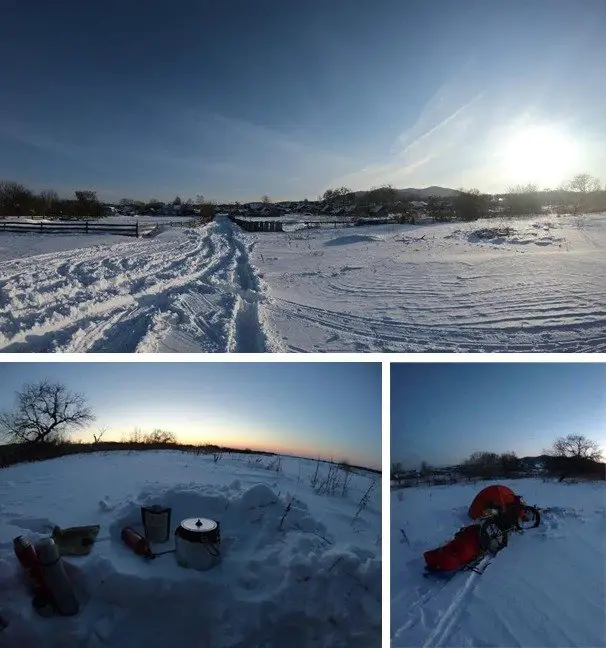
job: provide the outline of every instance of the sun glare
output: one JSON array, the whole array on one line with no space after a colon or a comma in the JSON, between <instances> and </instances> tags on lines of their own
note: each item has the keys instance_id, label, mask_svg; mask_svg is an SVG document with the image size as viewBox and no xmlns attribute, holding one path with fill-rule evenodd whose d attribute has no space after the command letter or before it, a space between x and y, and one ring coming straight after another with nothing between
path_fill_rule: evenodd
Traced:
<instances>
[{"instance_id":1,"label":"sun glare","mask_svg":"<svg viewBox=\"0 0 606 648\"><path fill-rule=\"evenodd\" d=\"M524 183L531 182L538 183L541 187L548 186L555 187L577 169L579 160L578 147L574 139L561 128L551 125L538 125L521 129L513 133L504 143L503 156L507 175L516 183Z\"/></svg>"}]
</instances>

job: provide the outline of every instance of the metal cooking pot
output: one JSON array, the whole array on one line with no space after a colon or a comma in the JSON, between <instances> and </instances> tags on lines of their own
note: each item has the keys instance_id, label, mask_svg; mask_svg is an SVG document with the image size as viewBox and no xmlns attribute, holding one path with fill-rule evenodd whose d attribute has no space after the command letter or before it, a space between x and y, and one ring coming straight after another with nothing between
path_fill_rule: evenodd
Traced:
<instances>
[{"instance_id":1,"label":"metal cooking pot","mask_svg":"<svg viewBox=\"0 0 606 648\"><path fill-rule=\"evenodd\" d=\"M215 566L221 561L220 544L220 527L218 522L207 518L189 518L182 521L175 531L175 539L176 559L178 564L184 567L199 570L207 570Z\"/></svg>"}]
</instances>

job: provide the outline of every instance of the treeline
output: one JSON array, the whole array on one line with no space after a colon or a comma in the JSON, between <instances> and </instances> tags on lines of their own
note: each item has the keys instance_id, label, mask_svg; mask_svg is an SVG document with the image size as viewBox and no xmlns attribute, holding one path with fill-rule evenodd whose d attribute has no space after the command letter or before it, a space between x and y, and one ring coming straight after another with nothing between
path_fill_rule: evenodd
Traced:
<instances>
[{"instance_id":1,"label":"treeline","mask_svg":"<svg viewBox=\"0 0 606 648\"><path fill-rule=\"evenodd\" d=\"M74 218L99 218L109 213L106 207L99 201L96 192L88 190L75 190L73 199L60 198L57 192L53 190L48 190L36 193L20 183L8 181L0 181L0 216L14 216L29 217L38 216L67 219Z\"/></svg>"},{"instance_id":2,"label":"treeline","mask_svg":"<svg viewBox=\"0 0 606 648\"><path fill-rule=\"evenodd\" d=\"M213 455L226 453L243 454L274 455L274 453L263 451L256 451L248 449L240 450L208 443L202 444L186 444L178 442L173 433L157 430L133 441L128 438L120 441L101 441L90 443L67 441L60 439L55 439L41 443L15 443L0 445L0 469L22 463L41 461L78 454L86 454L98 452L163 450L175 450L200 455ZM165 434L172 435L172 439L161 439Z\"/></svg>"},{"instance_id":3,"label":"treeline","mask_svg":"<svg viewBox=\"0 0 606 648\"><path fill-rule=\"evenodd\" d=\"M531 475L542 475L557 478L561 481L570 477L606 480L606 464L601 462L602 453L598 443L583 435L572 434L556 439L551 447L547 449L538 457L521 459L513 452L500 453L481 451L474 452L465 460L460 465L441 469L433 468L424 460L418 470L404 471L400 463L392 463L391 478L396 481L412 480L418 484L424 481L439 483L455 483L460 479L487 479L525 477Z\"/></svg>"},{"instance_id":4,"label":"treeline","mask_svg":"<svg viewBox=\"0 0 606 648\"><path fill-rule=\"evenodd\" d=\"M601 187L600 180L586 173L577 175L556 189L539 189L537 185L531 183L509 187L506 192L498 194L485 194L476 189L460 189L451 197L430 196L424 199L424 213L437 221L449 221L456 220L469 221L498 216L520 216L540 213L546 209L553 213L569 213L606 211L606 187ZM327 203L336 207L356 206L362 208L367 208L374 205L382 205L399 215L403 221L410 219L412 213L418 209L419 198L401 193L390 184L364 192L355 192L346 187L330 188L319 198L320 202Z\"/></svg>"},{"instance_id":5,"label":"treeline","mask_svg":"<svg viewBox=\"0 0 606 648\"><path fill-rule=\"evenodd\" d=\"M60 198L56 190L47 190L36 193L21 183L10 181L0 181L0 216L31 217L38 216L46 218L74 219L99 218L113 214L117 211L129 215L162 214L167 212L184 216L197 216L210 220L214 215L214 204L199 194L196 198L184 201L178 196L168 204L155 199L147 201L139 201L126 198L121 200L115 208L100 201L95 190L74 190L74 198Z\"/></svg>"}]
</instances>

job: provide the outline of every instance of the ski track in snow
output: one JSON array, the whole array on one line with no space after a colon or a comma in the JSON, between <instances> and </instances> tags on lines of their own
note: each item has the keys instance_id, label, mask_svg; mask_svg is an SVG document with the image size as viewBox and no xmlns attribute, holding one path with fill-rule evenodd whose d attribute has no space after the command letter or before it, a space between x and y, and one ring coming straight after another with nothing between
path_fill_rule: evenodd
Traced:
<instances>
[{"instance_id":1,"label":"ski track in snow","mask_svg":"<svg viewBox=\"0 0 606 648\"><path fill-rule=\"evenodd\" d=\"M205 228L153 239L44 255L0 263L0 352L168 352L172 351L235 352L261 352L270 350L271 344L259 317L259 303L266 298L260 282L249 262L249 250L242 234L226 219L218 219Z\"/></svg>"},{"instance_id":2,"label":"ski track in snow","mask_svg":"<svg viewBox=\"0 0 606 648\"><path fill-rule=\"evenodd\" d=\"M424 643L422 648L439 648L444 646L454 625L462 612L465 602L469 595L479 574L472 571L467 578L463 586L457 593L432 632ZM480 572L489 560L486 556L478 565Z\"/></svg>"}]
</instances>

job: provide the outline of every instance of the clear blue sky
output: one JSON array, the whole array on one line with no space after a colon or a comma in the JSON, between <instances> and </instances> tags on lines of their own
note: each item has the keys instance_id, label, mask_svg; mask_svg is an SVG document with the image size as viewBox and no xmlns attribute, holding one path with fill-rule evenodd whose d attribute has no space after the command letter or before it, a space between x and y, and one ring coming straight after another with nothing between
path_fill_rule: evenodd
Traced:
<instances>
[{"instance_id":1,"label":"clear blue sky","mask_svg":"<svg viewBox=\"0 0 606 648\"><path fill-rule=\"evenodd\" d=\"M413 364L391 364L391 462L399 461L408 467L416 467L424 460L436 466L457 464L476 450L499 452L514 451L519 457L540 455L557 437L569 434L583 434L598 442L606 456L606 363L451 363Z\"/></svg>"},{"instance_id":2,"label":"clear blue sky","mask_svg":"<svg viewBox=\"0 0 606 648\"><path fill-rule=\"evenodd\" d=\"M264 193L275 199L314 198L327 187L345 184L356 190L391 182L396 187L439 185L497 191L524 180L553 187L576 172L587 171L606 181L606 117L606 2L602 0L452 0L312 0L146 1L2 0L0 27L0 66L2 73L2 101L0 105L0 177L24 182L36 189L55 188L65 195L77 188L94 188L104 200L189 197L199 193L216 200L258 200Z\"/></svg>"},{"instance_id":3,"label":"clear blue sky","mask_svg":"<svg viewBox=\"0 0 606 648\"><path fill-rule=\"evenodd\" d=\"M381 365L376 363L140 363L0 363L0 410L12 409L14 402L14 394L26 383L46 379L61 383L85 395L97 416L91 430L79 435L90 441L92 433L102 426L110 428L105 440L117 440L137 427L147 432L157 428L173 431L184 442L208 442L244 448L262 449L342 460L377 468L381 466Z\"/></svg>"}]
</instances>

